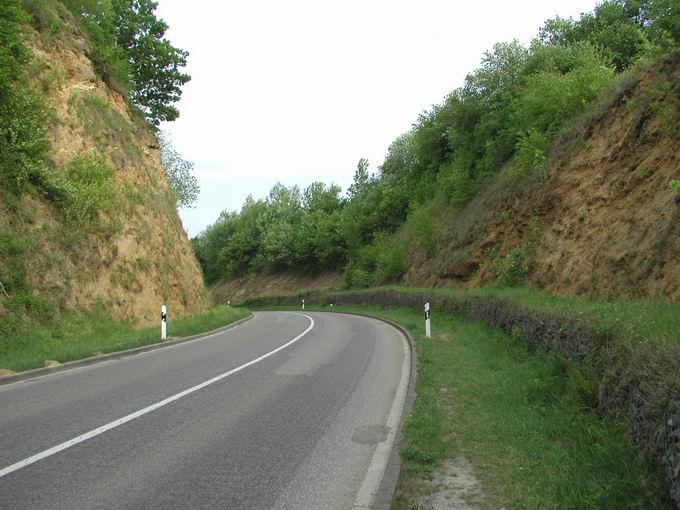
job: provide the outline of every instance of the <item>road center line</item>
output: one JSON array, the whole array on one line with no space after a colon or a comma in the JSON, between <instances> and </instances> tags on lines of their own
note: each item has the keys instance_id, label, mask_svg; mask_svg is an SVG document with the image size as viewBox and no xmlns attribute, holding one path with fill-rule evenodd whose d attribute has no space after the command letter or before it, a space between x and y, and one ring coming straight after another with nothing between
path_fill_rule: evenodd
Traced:
<instances>
[{"instance_id":1,"label":"road center line","mask_svg":"<svg viewBox=\"0 0 680 510\"><path fill-rule=\"evenodd\" d=\"M313 318L304 314L299 314L309 319L310 325L300 334L291 340L270 352L229 371L167 398L114 421L85 433L67 441L22 460L0 470L0 478L71 447L131 421L210 385L261 361L277 353L295 343L307 334L315 325Z\"/></svg>"}]
</instances>

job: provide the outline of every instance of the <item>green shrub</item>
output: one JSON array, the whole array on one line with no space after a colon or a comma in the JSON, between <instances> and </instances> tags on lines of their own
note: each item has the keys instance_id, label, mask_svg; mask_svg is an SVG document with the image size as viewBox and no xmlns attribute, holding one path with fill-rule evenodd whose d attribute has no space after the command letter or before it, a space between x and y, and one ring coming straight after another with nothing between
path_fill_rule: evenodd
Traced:
<instances>
[{"instance_id":1,"label":"green shrub","mask_svg":"<svg viewBox=\"0 0 680 510\"><path fill-rule=\"evenodd\" d=\"M135 258L135 260L140 269L144 271L148 271L150 267L150 264L147 258L143 256L139 256Z\"/></svg>"},{"instance_id":2,"label":"green shrub","mask_svg":"<svg viewBox=\"0 0 680 510\"><path fill-rule=\"evenodd\" d=\"M671 180L669 184L670 187L675 193L680 194L680 180Z\"/></svg>"},{"instance_id":3,"label":"green shrub","mask_svg":"<svg viewBox=\"0 0 680 510\"><path fill-rule=\"evenodd\" d=\"M30 21L30 17L21 7L18 0L4 0L0 5L0 97L8 92L21 74L24 66L29 58L29 53L23 43L24 38L20 24Z\"/></svg>"},{"instance_id":4,"label":"green shrub","mask_svg":"<svg viewBox=\"0 0 680 510\"><path fill-rule=\"evenodd\" d=\"M0 228L0 282L2 286L0 297L4 294L14 294L27 290L27 279L28 271L26 264L27 252L30 246L26 240L20 238L11 228Z\"/></svg>"},{"instance_id":5,"label":"green shrub","mask_svg":"<svg viewBox=\"0 0 680 510\"><path fill-rule=\"evenodd\" d=\"M62 32L63 24L59 16L60 10L65 8L57 2L46 0L21 0L22 7L26 12L30 14L32 24L47 43L52 40L56 36Z\"/></svg>"},{"instance_id":6,"label":"green shrub","mask_svg":"<svg viewBox=\"0 0 680 510\"><path fill-rule=\"evenodd\" d=\"M53 197L60 207L61 211L68 222L90 229L98 225L100 211L111 211L115 192L113 181L114 170L99 156L83 156L74 159L63 176L54 175L52 179L52 189Z\"/></svg>"},{"instance_id":7,"label":"green shrub","mask_svg":"<svg viewBox=\"0 0 680 510\"><path fill-rule=\"evenodd\" d=\"M16 195L23 193L31 183L39 186L42 181L42 176L46 170L49 147L46 124L49 117L49 112L41 98L30 92L19 90L9 94L0 100L0 139L6 141L0 151L0 178L4 186Z\"/></svg>"},{"instance_id":8,"label":"green shrub","mask_svg":"<svg viewBox=\"0 0 680 510\"><path fill-rule=\"evenodd\" d=\"M520 177L530 175L540 171L543 175L546 170L545 165L546 155L550 142L548 135L533 128L527 132L521 134L516 147L517 150L509 170L510 175L514 177Z\"/></svg>"},{"instance_id":9,"label":"green shrub","mask_svg":"<svg viewBox=\"0 0 680 510\"><path fill-rule=\"evenodd\" d=\"M455 160L446 164L440 168L437 177L437 182L439 190L443 193L451 204L455 206L463 206L474 196L475 190L475 183L459 160Z\"/></svg>"},{"instance_id":10,"label":"green shrub","mask_svg":"<svg viewBox=\"0 0 680 510\"><path fill-rule=\"evenodd\" d=\"M69 8L88 36L91 47L90 58L98 75L113 88L124 94L130 89L130 68L124 48L118 45L116 38L116 17L110 2L100 2L96 0L61 0Z\"/></svg>"},{"instance_id":11,"label":"green shrub","mask_svg":"<svg viewBox=\"0 0 680 510\"><path fill-rule=\"evenodd\" d=\"M374 281L373 273L350 265L346 269L343 276L343 281L345 288L366 288L372 286Z\"/></svg>"},{"instance_id":12,"label":"green shrub","mask_svg":"<svg viewBox=\"0 0 680 510\"><path fill-rule=\"evenodd\" d=\"M28 90L20 80L24 77L30 54L23 42L22 24L30 21L30 17L21 7L17 0L5 0L0 5L0 185L16 196L25 192L31 184L38 185L42 183L48 158L49 146L47 135L47 122L50 116L50 112L40 97Z\"/></svg>"},{"instance_id":13,"label":"green shrub","mask_svg":"<svg viewBox=\"0 0 680 510\"><path fill-rule=\"evenodd\" d=\"M497 258L495 262L496 270L496 277L501 285L511 287L521 285L528 275L528 269L525 263L525 253L523 248L516 248L511 251L503 258Z\"/></svg>"},{"instance_id":14,"label":"green shrub","mask_svg":"<svg viewBox=\"0 0 680 510\"><path fill-rule=\"evenodd\" d=\"M555 134L567 118L582 110L590 102L610 83L614 75L613 69L606 66L597 49L586 42L567 47L549 47L536 52L532 57L531 64L537 67L536 73L527 77L523 87L512 103L511 128L521 140L522 136L529 137L532 130L545 134L550 138Z\"/></svg>"},{"instance_id":15,"label":"green shrub","mask_svg":"<svg viewBox=\"0 0 680 510\"><path fill-rule=\"evenodd\" d=\"M29 279L29 268L27 261L31 255L32 243L9 228L0 228L0 337L13 335L23 326L26 318L35 317L39 320L49 320L56 312L56 306L48 297L40 297L33 294Z\"/></svg>"},{"instance_id":16,"label":"green shrub","mask_svg":"<svg viewBox=\"0 0 680 510\"><path fill-rule=\"evenodd\" d=\"M422 206L414 209L409 215L407 222L409 226L413 231L415 239L422 250L427 254L431 254L435 247L438 241L438 237L435 222L431 211L427 208Z\"/></svg>"},{"instance_id":17,"label":"green shrub","mask_svg":"<svg viewBox=\"0 0 680 510\"><path fill-rule=\"evenodd\" d=\"M376 238L373 244L376 262L375 273L375 283L380 284L397 282L406 270L405 254L404 245L396 237L383 234Z\"/></svg>"},{"instance_id":18,"label":"green shrub","mask_svg":"<svg viewBox=\"0 0 680 510\"><path fill-rule=\"evenodd\" d=\"M395 237L384 233L376 236L372 243L360 249L357 255L346 268L344 274L344 284L346 288L361 288L388 283L397 282L406 270L404 245Z\"/></svg>"}]
</instances>

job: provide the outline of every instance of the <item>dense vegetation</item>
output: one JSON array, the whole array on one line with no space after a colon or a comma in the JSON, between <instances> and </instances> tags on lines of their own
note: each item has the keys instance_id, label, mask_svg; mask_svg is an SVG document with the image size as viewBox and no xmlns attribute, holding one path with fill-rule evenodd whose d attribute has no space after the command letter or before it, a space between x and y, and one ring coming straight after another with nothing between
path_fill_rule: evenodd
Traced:
<instances>
[{"instance_id":1,"label":"dense vegetation","mask_svg":"<svg viewBox=\"0 0 680 510\"><path fill-rule=\"evenodd\" d=\"M32 287L28 261L38 258L48 266L55 263L56 255L45 256L47 242L61 244L64 252L73 254L89 235L107 238L124 224L124 194L129 198L145 190L124 189L116 183L114 167L122 166L141 155L134 139L134 130L152 128L162 120L173 120L179 114L172 104L179 99L181 85L190 78L178 70L185 64L187 53L174 47L163 37L167 25L153 14L157 3L147 0L3 0L0 4L0 337L14 336L27 329L28 318L35 317L47 322L59 312L55 296L39 295ZM99 76L125 96L132 112L133 122L126 119L103 98L93 95L71 94L67 104L75 122L80 122L96 144L96 150L73 158L59 167L52 161L48 134L52 126L68 119L59 119L50 104L52 95L64 79L58 61L53 65L31 51L31 45L74 47L73 37L67 27L75 28L75 34L85 34L90 57ZM174 196L167 195L164 188L149 191L154 203L169 203L169 207L191 205L197 194L196 180L190 175L191 165L182 159L165 139L163 146L163 161L166 165ZM58 227L34 228L38 217L36 203L46 204ZM111 158L104 155L105 148L111 148Z\"/></svg>"},{"instance_id":2,"label":"dense vegetation","mask_svg":"<svg viewBox=\"0 0 680 510\"><path fill-rule=\"evenodd\" d=\"M65 4L77 18L87 32L92 45L91 57L97 71L106 82L125 93L129 93L130 100L142 110L150 122L157 126L161 121L174 121L180 113L173 105L181 97L181 86L191 78L180 70L186 63L188 52L174 47L164 36L169 26L162 20L157 18L154 12L158 3L151 0L64 0Z\"/></svg>"},{"instance_id":3,"label":"dense vegetation","mask_svg":"<svg viewBox=\"0 0 680 510\"><path fill-rule=\"evenodd\" d=\"M316 183L304 191L277 185L266 200L248 199L239 213L225 212L192 242L208 283L253 271L295 270L309 272L344 268L347 286L359 287L397 280L405 272L404 243L398 233L409 229L424 252L433 249L431 209L433 202L449 208L461 208L502 172L511 179L540 178L545 172L551 143L566 124L611 87L617 75L677 49L680 42L680 5L674 0L627 1L607 0L577 20L556 18L546 22L528 48L516 41L496 44L484 57L479 68L468 75L463 86L450 93L442 103L421 114L412 129L392 142L377 173L370 175L367 161L361 159L346 197L337 187ZM520 282L525 273L520 252L497 262L499 276L508 283Z\"/></svg>"},{"instance_id":4,"label":"dense vegetation","mask_svg":"<svg viewBox=\"0 0 680 510\"><path fill-rule=\"evenodd\" d=\"M131 106L141 109L150 123L155 125L164 120L174 120L179 114L172 104L180 98L180 87L189 80L189 76L178 71L186 62L187 53L172 46L167 39L162 38L168 26L153 14L157 4L148 0L116 0L109 2L94 0L66 0L62 2L37 2L30 0L6 0L0 7L0 166L0 181L5 189L18 196L31 184L49 195L63 195L65 191L54 181L48 168L49 146L46 132L51 113L40 93L27 85L25 80L31 55L25 44L25 27L30 21L39 29L47 32L60 30L59 12L66 5L86 31L91 45L91 56L96 70L103 79L123 92L131 100Z\"/></svg>"}]
</instances>

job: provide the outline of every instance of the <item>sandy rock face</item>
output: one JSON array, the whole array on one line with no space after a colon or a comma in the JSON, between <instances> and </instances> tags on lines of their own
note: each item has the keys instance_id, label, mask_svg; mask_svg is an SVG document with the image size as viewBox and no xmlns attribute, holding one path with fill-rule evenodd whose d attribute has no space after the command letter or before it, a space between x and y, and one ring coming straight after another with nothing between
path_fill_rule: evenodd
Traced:
<instances>
[{"instance_id":1,"label":"sandy rock face","mask_svg":"<svg viewBox=\"0 0 680 510\"><path fill-rule=\"evenodd\" d=\"M502 257L534 239L535 251L528 259L530 284L559 294L597 296L603 298L680 298L680 196L670 188L669 181L680 178L680 57L671 57L624 84L608 105L593 108L589 117L569 135L556 140L545 177L512 189L510 185L486 191L456 217L446 217L441 226L445 241L431 262L417 253L412 256L405 280L412 285L447 285L472 287L495 281L495 266L490 251ZM449 234L461 219L474 225L463 233Z\"/></svg>"},{"instance_id":2,"label":"sandy rock face","mask_svg":"<svg viewBox=\"0 0 680 510\"><path fill-rule=\"evenodd\" d=\"M76 228L63 228L64 221L55 205L34 196L23 197L24 209L31 212L31 235L37 247L37 255L28 261L31 284L36 293L52 297L65 309L86 309L102 304L115 318L132 320L140 326L157 322L161 304L166 303L174 316L205 310L209 304L201 272L181 223L160 156L160 147L155 135L139 113L131 110L123 95L98 78L88 55L88 43L72 22L64 20L65 24L58 35L49 39L36 31L28 35L33 56L32 63L35 67L35 89L42 93L55 118L50 130L51 165L58 172L64 171L79 157L101 157L114 171L112 182L115 193L110 209L99 211L100 226L91 232L78 232ZM16 221L0 213L0 224L10 224Z\"/></svg>"}]
</instances>

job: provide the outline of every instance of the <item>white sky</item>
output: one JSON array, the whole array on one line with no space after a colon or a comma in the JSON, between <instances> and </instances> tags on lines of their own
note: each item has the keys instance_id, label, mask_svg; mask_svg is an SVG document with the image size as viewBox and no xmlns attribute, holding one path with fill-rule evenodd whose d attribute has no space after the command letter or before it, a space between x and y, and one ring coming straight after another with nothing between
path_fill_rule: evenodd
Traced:
<instances>
[{"instance_id":1,"label":"white sky","mask_svg":"<svg viewBox=\"0 0 680 510\"><path fill-rule=\"evenodd\" d=\"M215 220L222 210L238 210L248 194L261 199L276 182L303 187L314 181L334 182L346 189L351 182L359 158L367 157L374 172L381 163L392 140L410 129L420 113L462 84L466 74L478 67L483 53L495 43L516 38L527 44L546 19L556 16L569 17L594 9L595 0L487 1L422 0L416 1L384 0L286 0L214 1L159 0L157 14L169 24L168 37L174 45L190 51L187 71L193 79L186 85L179 106L180 118L161 127L170 133L175 149L194 164L202 191L195 209L181 211L185 228L192 237Z\"/></svg>"}]
</instances>

